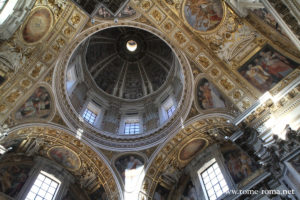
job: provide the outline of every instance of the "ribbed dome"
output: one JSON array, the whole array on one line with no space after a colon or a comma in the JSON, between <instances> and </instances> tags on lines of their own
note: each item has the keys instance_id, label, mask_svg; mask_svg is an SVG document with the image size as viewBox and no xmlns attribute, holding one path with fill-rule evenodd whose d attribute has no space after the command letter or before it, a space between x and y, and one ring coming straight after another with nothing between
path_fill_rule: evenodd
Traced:
<instances>
[{"instance_id":1,"label":"ribbed dome","mask_svg":"<svg viewBox=\"0 0 300 200\"><path fill-rule=\"evenodd\" d=\"M165 82L171 69L173 57L172 51L165 42L153 34L143 30L129 27L117 27L115 28L106 29L97 33L90 37L86 53L86 62L88 70L92 78L98 87L109 94L120 98L129 99L138 99L153 93L159 89Z\"/></svg>"}]
</instances>

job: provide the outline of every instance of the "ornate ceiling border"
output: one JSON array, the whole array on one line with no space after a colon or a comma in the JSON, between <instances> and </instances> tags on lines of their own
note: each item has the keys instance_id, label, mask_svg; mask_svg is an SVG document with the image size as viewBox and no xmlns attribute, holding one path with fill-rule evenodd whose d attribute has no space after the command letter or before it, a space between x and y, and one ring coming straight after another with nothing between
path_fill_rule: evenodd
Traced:
<instances>
[{"instance_id":1,"label":"ornate ceiling border","mask_svg":"<svg viewBox=\"0 0 300 200\"><path fill-rule=\"evenodd\" d=\"M192 60L197 64L201 71L205 73L220 90L224 91L232 102L239 105L238 108L241 111L247 110L257 97L252 92L252 91L243 86L238 79L232 77L230 67L222 60L215 55L214 48L227 39L221 37L227 33L231 35L235 33L240 22L235 14L230 10L225 3L226 18L223 24L214 33L208 34L201 34L191 29L183 22L181 10L178 11L179 7L175 10L162 1L138 0L133 0L131 3L132 7L139 12L156 27L161 31L179 48Z\"/></svg>"},{"instance_id":2,"label":"ornate ceiling border","mask_svg":"<svg viewBox=\"0 0 300 200\"><path fill-rule=\"evenodd\" d=\"M10 53L16 51L18 55L22 60L22 66L18 71L8 76L9 80L5 81L3 85L0 88L1 97L0 102L0 122L5 120L9 116L15 105L19 103L22 99L21 97L25 95L29 92L31 86L35 84L39 81L52 69L56 59L60 53L62 53L65 47L72 38L81 30L88 20L88 17L74 5L70 2L64 2L59 6L57 2L48 4L37 0L35 6L48 6L54 15L53 27L48 36L44 38L44 42L28 46L27 44L20 42L20 28L11 40L5 42L3 45L8 45L10 47Z\"/></svg>"}]
</instances>

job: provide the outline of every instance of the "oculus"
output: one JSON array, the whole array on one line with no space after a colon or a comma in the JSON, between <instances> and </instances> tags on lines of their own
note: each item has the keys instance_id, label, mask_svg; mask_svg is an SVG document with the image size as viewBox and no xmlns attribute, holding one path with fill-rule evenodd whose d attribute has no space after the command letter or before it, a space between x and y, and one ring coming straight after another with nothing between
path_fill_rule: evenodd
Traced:
<instances>
[{"instance_id":1,"label":"oculus","mask_svg":"<svg viewBox=\"0 0 300 200\"><path fill-rule=\"evenodd\" d=\"M133 52L137 49L138 45L137 44L134 40L130 40L126 43L126 47L128 51Z\"/></svg>"}]
</instances>

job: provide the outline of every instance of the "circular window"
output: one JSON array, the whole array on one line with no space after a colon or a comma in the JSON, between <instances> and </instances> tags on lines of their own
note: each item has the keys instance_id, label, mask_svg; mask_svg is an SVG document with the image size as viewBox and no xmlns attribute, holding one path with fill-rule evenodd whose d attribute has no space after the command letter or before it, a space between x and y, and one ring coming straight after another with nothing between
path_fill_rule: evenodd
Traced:
<instances>
[{"instance_id":1,"label":"circular window","mask_svg":"<svg viewBox=\"0 0 300 200\"><path fill-rule=\"evenodd\" d=\"M133 52L138 48L136 47L138 47L136 42L133 40L129 40L126 45L128 51Z\"/></svg>"}]
</instances>

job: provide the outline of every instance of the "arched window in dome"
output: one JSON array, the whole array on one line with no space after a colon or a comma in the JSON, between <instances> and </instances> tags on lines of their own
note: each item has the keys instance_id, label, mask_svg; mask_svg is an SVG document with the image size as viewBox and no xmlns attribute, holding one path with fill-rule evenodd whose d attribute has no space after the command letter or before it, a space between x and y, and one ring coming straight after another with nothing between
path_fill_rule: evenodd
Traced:
<instances>
[{"instance_id":1,"label":"arched window in dome","mask_svg":"<svg viewBox=\"0 0 300 200\"><path fill-rule=\"evenodd\" d=\"M66 85L68 93L72 93L72 92L74 89L76 85L78 77L76 71L76 66L74 65L70 67L67 72L66 81Z\"/></svg>"},{"instance_id":2,"label":"arched window in dome","mask_svg":"<svg viewBox=\"0 0 300 200\"><path fill-rule=\"evenodd\" d=\"M174 97L171 95L167 97L161 104L161 121L163 122L169 119L174 113L176 109L176 103Z\"/></svg>"},{"instance_id":3,"label":"arched window in dome","mask_svg":"<svg viewBox=\"0 0 300 200\"><path fill-rule=\"evenodd\" d=\"M100 122L102 114L100 106L96 105L92 100L90 100L86 102L88 102L84 108L82 114L83 120L84 120L90 124L94 126L99 128L100 124Z\"/></svg>"},{"instance_id":4,"label":"arched window in dome","mask_svg":"<svg viewBox=\"0 0 300 200\"><path fill-rule=\"evenodd\" d=\"M142 122L140 116L137 114L130 114L132 115L127 115L123 117L123 121L122 119L120 130L122 131L119 133L126 135L131 135L138 134L142 133Z\"/></svg>"}]
</instances>

